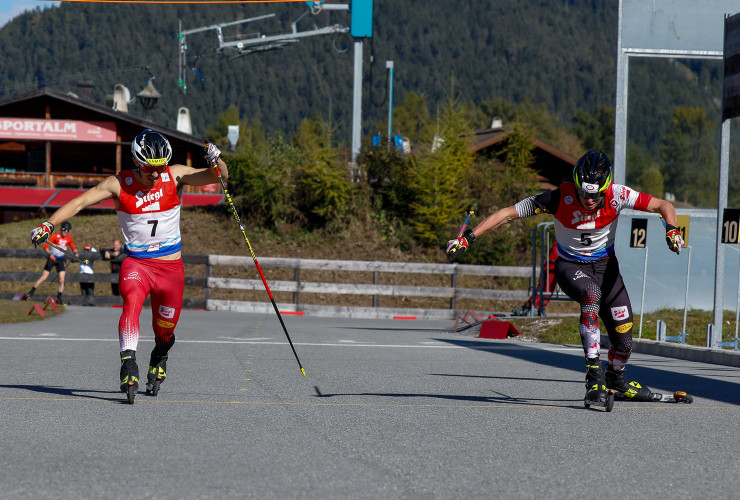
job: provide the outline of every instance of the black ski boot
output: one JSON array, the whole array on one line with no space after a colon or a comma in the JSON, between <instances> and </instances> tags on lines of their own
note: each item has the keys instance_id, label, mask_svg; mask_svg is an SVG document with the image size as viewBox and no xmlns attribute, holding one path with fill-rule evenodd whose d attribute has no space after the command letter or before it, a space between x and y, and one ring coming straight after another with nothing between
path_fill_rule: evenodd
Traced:
<instances>
[{"instance_id":1,"label":"black ski boot","mask_svg":"<svg viewBox=\"0 0 740 500\"><path fill-rule=\"evenodd\" d=\"M636 381L629 382L625 379L623 371L617 371L612 366L608 366L605 374L606 386L611 390L615 391L619 397L636 401L653 401L652 393L649 388L643 387Z\"/></svg>"},{"instance_id":2,"label":"black ski boot","mask_svg":"<svg viewBox=\"0 0 740 500\"><path fill-rule=\"evenodd\" d=\"M590 358L586 360L586 387L587 391L584 400L584 404L587 408L592 404L601 406L605 406L607 398L607 389L604 374L602 371L600 361L596 358Z\"/></svg>"},{"instance_id":3,"label":"black ski boot","mask_svg":"<svg viewBox=\"0 0 740 500\"><path fill-rule=\"evenodd\" d=\"M157 396L160 385L166 378L166 362L168 358L167 354L160 355L157 351L159 350L155 346L151 354L149 367L147 376L146 393L153 396Z\"/></svg>"},{"instance_id":4,"label":"black ski boot","mask_svg":"<svg viewBox=\"0 0 740 500\"><path fill-rule=\"evenodd\" d=\"M136 352L133 350L126 350L121 352L120 388L121 392L126 393L129 404L134 404L135 395L138 390L139 380L139 370L136 361Z\"/></svg>"}]
</instances>

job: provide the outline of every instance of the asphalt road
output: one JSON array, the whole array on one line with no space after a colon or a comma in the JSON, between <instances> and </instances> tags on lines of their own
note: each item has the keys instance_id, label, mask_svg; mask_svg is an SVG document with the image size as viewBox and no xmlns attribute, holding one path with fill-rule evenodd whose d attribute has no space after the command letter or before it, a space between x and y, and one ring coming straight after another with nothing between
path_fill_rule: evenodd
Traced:
<instances>
[{"instance_id":1,"label":"asphalt road","mask_svg":"<svg viewBox=\"0 0 740 500\"><path fill-rule=\"evenodd\" d=\"M0 498L89 499L122 498L396 499L433 498L737 498L739 454L737 433L740 369L634 354L628 375L657 391L685 390L696 397L694 404L617 402L612 413L582 407L584 366L581 347L479 339L447 332L452 322L284 317L307 376L302 376L275 315L195 311L183 311L168 365L168 377L156 399L140 392L133 407L118 390L117 322L121 309L72 307L53 321L0 326ZM144 312L139 364L144 374L153 343L149 311Z\"/></svg>"}]
</instances>

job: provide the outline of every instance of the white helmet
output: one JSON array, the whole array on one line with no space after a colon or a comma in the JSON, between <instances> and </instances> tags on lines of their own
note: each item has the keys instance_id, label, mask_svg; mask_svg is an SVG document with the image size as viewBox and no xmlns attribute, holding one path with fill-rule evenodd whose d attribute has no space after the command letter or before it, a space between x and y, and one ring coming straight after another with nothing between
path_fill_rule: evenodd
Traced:
<instances>
[{"instance_id":1,"label":"white helmet","mask_svg":"<svg viewBox=\"0 0 740 500\"><path fill-rule=\"evenodd\" d=\"M172 149L169 142L165 136L158 132L151 129L146 129L135 137L131 144L131 149L133 157L140 168L145 171L162 171L170 162L172 155Z\"/></svg>"}]
</instances>

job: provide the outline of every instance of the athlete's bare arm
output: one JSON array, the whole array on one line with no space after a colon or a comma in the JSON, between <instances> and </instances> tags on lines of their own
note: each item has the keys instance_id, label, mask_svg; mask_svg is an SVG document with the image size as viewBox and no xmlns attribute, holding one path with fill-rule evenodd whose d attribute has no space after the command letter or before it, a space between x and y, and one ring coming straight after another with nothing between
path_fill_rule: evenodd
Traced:
<instances>
[{"instance_id":1,"label":"athlete's bare arm","mask_svg":"<svg viewBox=\"0 0 740 500\"><path fill-rule=\"evenodd\" d=\"M82 210L88 207L102 202L108 199L114 198L116 206L120 195L120 184L117 176L109 176L97 185L68 202L58 209L48 220L55 226L70 219Z\"/></svg>"},{"instance_id":2,"label":"athlete's bare arm","mask_svg":"<svg viewBox=\"0 0 740 500\"><path fill-rule=\"evenodd\" d=\"M214 168L195 168L180 164L175 164L170 166L170 171L175 178L178 186L185 184L195 186L201 186L209 184L220 183ZM228 169L226 164L220 157L217 163L222 178L225 183L228 178Z\"/></svg>"},{"instance_id":3,"label":"athlete's bare arm","mask_svg":"<svg viewBox=\"0 0 740 500\"><path fill-rule=\"evenodd\" d=\"M520 218L514 205L507 207L499 210L486 218L477 225L473 230L474 235L478 238L483 234L502 225Z\"/></svg>"},{"instance_id":4,"label":"athlete's bare arm","mask_svg":"<svg viewBox=\"0 0 740 500\"><path fill-rule=\"evenodd\" d=\"M647 207L647 212L654 213L658 213L663 216L666 223L676 227L677 223L677 216L673 204L663 199L653 197Z\"/></svg>"}]
</instances>

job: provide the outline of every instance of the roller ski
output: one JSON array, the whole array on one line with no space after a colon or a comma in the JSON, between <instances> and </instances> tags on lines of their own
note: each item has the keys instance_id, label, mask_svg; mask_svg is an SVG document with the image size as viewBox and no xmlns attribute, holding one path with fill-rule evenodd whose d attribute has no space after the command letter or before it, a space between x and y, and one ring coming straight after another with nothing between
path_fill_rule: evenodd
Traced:
<instances>
[{"instance_id":1,"label":"roller ski","mask_svg":"<svg viewBox=\"0 0 740 500\"><path fill-rule=\"evenodd\" d=\"M156 354L156 347L151 353L149 369L148 369L146 389L146 394L153 396L157 396L161 383L166 379L166 362L168 358L167 354L160 356Z\"/></svg>"},{"instance_id":2,"label":"roller ski","mask_svg":"<svg viewBox=\"0 0 740 500\"><path fill-rule=\"evenodd\" d=\"M135 397L138 390L139 380L139 372L136 360L135 351L130 350L121 351L120 390L127 395L127 400L129 404L134 404Z\"/></svg>"},{"instance_id":3,"label":"roller ski","mask_svg":"<svg viewBox=\"0 0 740 500\"><path fill-rule=\"evenodd\" d=\"M682 391L677 391L670 395L652 392L649 388L641 386L638 382L633 381L629 382L625 379L623 372L616 371L612 367L608 367L605 374L607 388L614 393L615 399L622 401L627 400L645 402L662 402L685 403L689 404L693 402L693 397Z\"/></svg>"},{"instance_id":4,"label":"roller ski","mask_svg":"<svg viewBox=\"0 0 740 500\"><path fill-rule=\"evenodd\" d=\"M693 396L690 395L683 391L676 391L672 394L655 393L651 392L650 399L646 401L654 402L677 403L682 403L689 404L693 403ZM623 394L614 392L615 398L616 399L621 401L628 400ZM645 401L644 399L639 401Z\"/></svg>"},{"instance_id":5,"label":"roller ski","mask_svg":"<svg viewBox=\"0 0 740 500\"><path fill-rule=\"evenodd\" d=\"M607 390L604 374L601 369L601 365L598 359L587 359L586 384L587 391L584 400L584 408L591 408L592 406L603 407L608 412L612 412L614 401L614 393Z\"/></svg>"}]
</instances>

